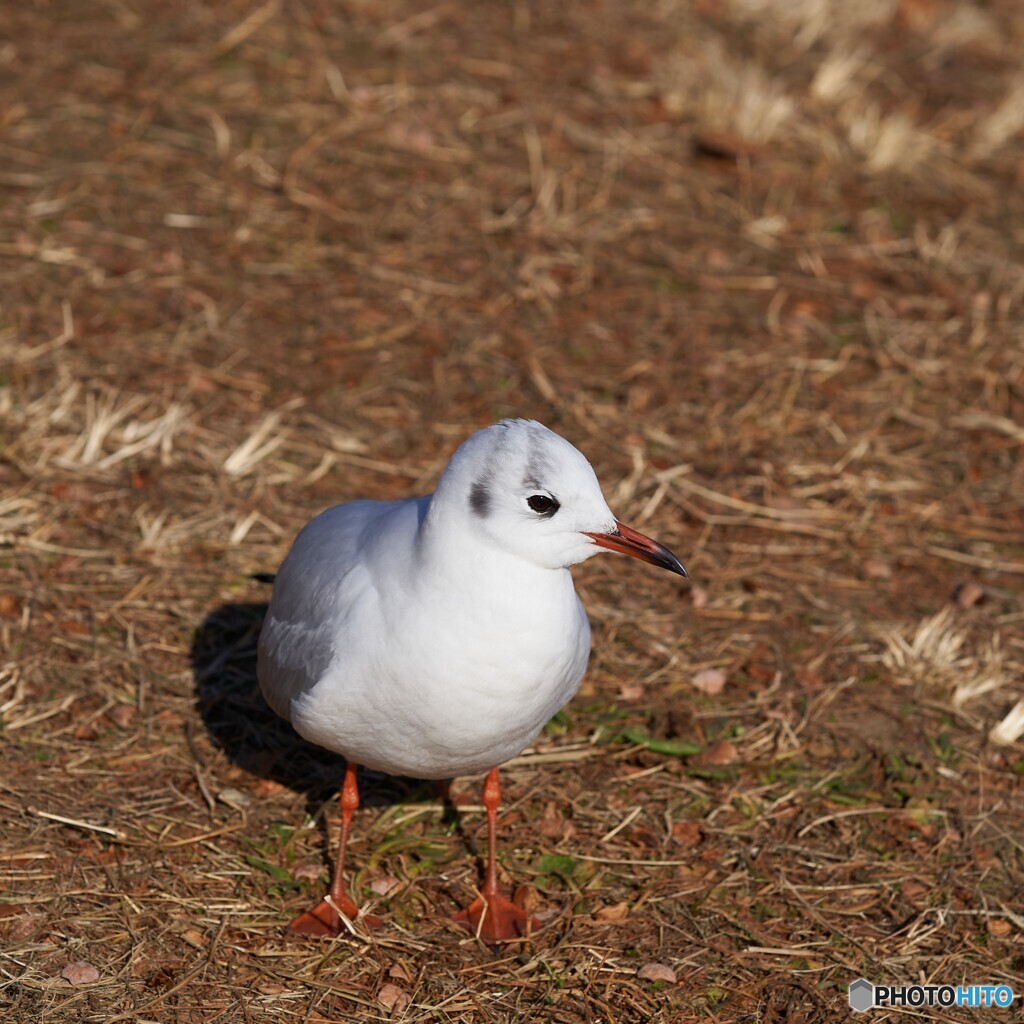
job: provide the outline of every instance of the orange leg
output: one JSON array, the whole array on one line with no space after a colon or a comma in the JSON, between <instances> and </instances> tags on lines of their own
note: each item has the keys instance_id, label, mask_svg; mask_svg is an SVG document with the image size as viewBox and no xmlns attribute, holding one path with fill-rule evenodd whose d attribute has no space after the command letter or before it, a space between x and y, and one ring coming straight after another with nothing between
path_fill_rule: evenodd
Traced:
<instances>
[{"instance_id":1,"label":"orange leg","mask_svg":"<svg viewBox=\"0 0 1024 1024\"><path fill-rule=\"evenodd\" d=\"M346 767L345 777L340 796L341 818L339 849L332 882L329 892L330 903L326 898L311 910L300 915L290 922L288 930L301 934L319 936L337 936L346 930L337 911L341 911L350 921L354 921L360 912L346 891L344 883L344 869L346 850L353 814L359 806L359 797L356 777L357 765L349 763ZM373 928L381 923L377 918L364 915L363 921Z\"/></svg>"},{"instance_id":2,"label":"orange leg","mask_svg":"<svg viewBox=\"0 0 1024 1024\"><path fill-rule=\"evenodd\" d=\"M525 936L541 927L540 923L500 892L497 881L496 850L497 811L500 801L500 788L497 768L493 768L487 775L483 791L483 799L488 819L488 861L484 885L478 898L466 909L456 913L453 919L477 934L488 944L494 944Z\"/></svg>"}]
</instances>

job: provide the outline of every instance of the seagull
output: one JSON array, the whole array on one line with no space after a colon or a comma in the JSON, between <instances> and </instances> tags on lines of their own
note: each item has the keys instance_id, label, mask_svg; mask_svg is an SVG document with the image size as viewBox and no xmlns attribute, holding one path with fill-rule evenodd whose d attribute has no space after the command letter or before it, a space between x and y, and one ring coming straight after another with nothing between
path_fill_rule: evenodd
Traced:
<instances>
[{"instance_id":1,"label":"seagull","mask_svg":"<svg viewBox=\"0 0 1024 1024\"><path fill-rule=\"evenodd\" d=\"M455 451L431 495L392 501L356 500L329 508L302 528L279 570L259 640L258 677L266 702L307 740L345 756L339 849L329 893L316 907L291 921L290 930L304 935L337 936L360 915L344 884L345 856L353 814L358 807L357 766L431 781L486 774L482 797L488 824L488 863L478 899L454 918L491 945L526 936L540 924L499 890L496 861L499 765L520 753L578 690L590 653L590 627L568 568L604 550L627 554L686 577L686 570L670 549L617 521L606 503L591 464L571 443L538 422L513 418L477 431Z\"/></svg>"}]
</instances>

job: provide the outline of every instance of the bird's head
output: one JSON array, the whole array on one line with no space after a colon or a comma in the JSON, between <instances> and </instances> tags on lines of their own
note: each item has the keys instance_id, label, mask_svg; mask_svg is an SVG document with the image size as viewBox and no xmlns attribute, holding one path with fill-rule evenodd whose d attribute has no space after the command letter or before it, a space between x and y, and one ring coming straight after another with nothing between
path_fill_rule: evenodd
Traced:
<instances>
[{"instance_id":1,"label":"bird's head","mask_svg":"<svg viewBox=\"0 0 1024 1024\"><path fill-rule=\"evenodd\" d=\"M603 497L596 475L586 458L567 440L535 421L516 419L501 422L477 432L458 448L440 479L434 498L444 515L461 518L461 526L495 545L544 568L557 569L583 561L603 549L625 553L685 576L687 571L666 547L617 521Z\"/></svg>"}]
</instances>

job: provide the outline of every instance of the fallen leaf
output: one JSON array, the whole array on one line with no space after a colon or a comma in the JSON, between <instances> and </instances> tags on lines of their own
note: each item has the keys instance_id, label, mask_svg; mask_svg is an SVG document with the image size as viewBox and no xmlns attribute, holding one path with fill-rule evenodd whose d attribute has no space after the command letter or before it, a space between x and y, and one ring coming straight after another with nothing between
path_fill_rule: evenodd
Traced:
<instances>
[{"instance_id":1,"label":"fallen leaf","mask_svg":"<svg viewBox=\"0 0 1024 1024\"><path fill-rule=\"evenodd\" d=\"M862 278L852 281L849 285L849 291L851 296L862 301L869 301L875 298L879 290L878 285L874 282L866 278Z\"/></svg>"},{"instance_id":2,"label":"fallen leaf","mask_svg":"<svg viewBox=\"0 0 1024 1024\"><path fill-rule=\"evenodd\" d=\"M320 878L324 871L323 866L320 862L314 862L310 861L297 865L292 872L292 877L297 880L316 880Z\"/></svg>"},{"instance_id":3,"label":"fallen leaf","mask_svg":"<svg viewBox=\"0 0 1024 1024\"><path fill-rule=\"evenodd\" d=\"M197 370L193 370L189 373L188 380L188 391L207 395L215 393L218 389L218 386L208 375Z\"/></svg>"},{"instance_id":4,"label":"fallen leaf","mask_svg":"<svg viewBox=\"0 0 1024 1024\"><path fill-rule=\"evenodd\" d=\"M954 591L954 599L959 607L966 610L984 602L987 595L985 588L976 582L969 581L958 585Z\"/></svg>"},{"instance_id":5,"label":"fallen leaf","mask_svg":"<svg viewBox=\"0 0 1024 1024\"><path fill-rule=\"evenodd\" d=\"M677 979L676 975L673 969L664 963L655 962L651 962L640 968L637 975L640 979L648 981L663 982L674 984Z\"/></svg>"},{"instance_id":6,"label":"fallen leaf","mask_svg":"<svg viewBox=\"0 0 1024 1024\"><path fill-rule=\"evenodd\" d=\"M685 848L689 848L699 845L703 838L702 828L698 822L690 821L673 823L672 830L672 836L676 843Z\"/></svg>"},{"instance_id":7,"label":"fallen leaf","mask_svg":"<svg viewBox=\"0 0 1024 1024\"><path fill-rule=\"evenodd\" d=\"M717 695L723 690L726 682L726 676L721 670L711 668L699 670L693 677L692 685L701 692L710 695Z\"/></svg>"},{"instance_id":8,"label":"fallen leaf","mask_svg":"<svg viewBox=\"0 0 1024 1024\"><path fill-rule=\"evenodd\" d=\"M795 316L813 319L816 319L822 312L822 304L809 299L793 302L792 311Z\"/></svg>"},{"instance_id":9,"label":"fallen leaf","mask_svg":"<svg viewBox=\"0 0 1024 1024\"><path fill-rule=\"evenodd\" d=\"M21 915L5 926L5 936L8 942L17 943L29 938L40 929L42 921L41 916L27 913L22 913Z\"/></svg>"},{"instance_id":10,"label":"fallen leaf","mask_svg":"<svg viewBox=\"0 0 1024 1024\"><path fill-rule=\"evenodd\" d=\"M407 1008L412 999L406 990L391 982L386 982L379 988L376 1000L389 1010L399 1012Z\"/></svg>"},{"instance_id":11,"label":"fallen leaf","mask_svg":"<svg viewBox=\"0 0 1024 1024\"><path fill-rule=\"evenodd\" d=\"M127 704L121 703L114 706L108 713L108 717L118 728L127 729L131 726L135 716L135 709Z\"/></svg>"},{"instance_id":12,"label":"fallen leaf","mask_svg":"<svg viewBox=\"0 0 1024 1024\"><path fill-rule=\"evenodd\" d=\"M880 558L874 557L869 557L862 563L862 569L865 576L870 579L890 579L893 575L893 570L890 563Z\"/></svg>"},{"instance_id":13,"label":"fallen leaf","mask_svg":"<svg viewBox=\"0 0 1024 1024\"><path fill-rule=\"evenodd\" d=\"M652 829L642 825L633 825L626 834L629 842L633 845L638 845L649 850L657 850L661 845L661 838L660 831L656 832Z\"/></svg>"},{"instance_id":14,"label":"fallen leaf","mask_svg":"<svg viewBox=\"0 0 1024 1024\"><path fill-rule=\"evenodd\" d=\"M252 803L252 799L248 794L233 788L226 788L217 793L217 799L233 809L241 811L248 807Z\"/></svg>"},{"instance_id":15,"label":"fallen leaf","mask_svg":"<svg viewBox=\"0 0 1024 1024\"><path fill-rule=\"evenodd\" d=\"M978 867L984 870L993 869L1000 863L998 859L991 849L985 846L976 846L971 852L971 858Z\"/></svg>"},{"instance_id":16,"label":"fallen leaf","mask_svg":"<svg viewBox=\"0 0 1024 1024\"><path fill-rule=\"evenodd\" d=\"M987 931L991 936L999 938L1004 938L1010 935L1013 930L1011 923L1004 918L990 917L986 923Z\"/></svg>"},{"instance_id":17,"label":"fallen leaf","mask_svg":"<svg viewBox=\"0 0 1024 1024\"><path fill-rule=\"evenodd\" d=\"M0 617L12 619L20 618L21 613L21 604L15 595L5 593L0 595Z\"/></svg>"},{"instance_id":18,"label":"fallen leaf","mask_svg":"<svg viewBox=\"0 0 1024 1024\"><path fill-rule=\"evenodd\" d=\"M535 887L529 884L525 883L517 886L514 891L512 897L512 901L515 906L530 916L540 906L540 897Z\"/></svg>"},{"instance_id":19,"label":"fallen leaf","mask_svg":"<svg viewBox=\"0 0 1024 1024\"><path fill-rule=\"evenodd\" d=\"M18 915L24 912L22 907L12 903L4 902L0 904L0 918L3 918Z\"/></svg>"},{"instance_id":20,"label":"fallen leaf","mask_svg":"<svg viewBox=\"0 0 1024 1024\"><path fill-rule=\"evenodd\" d=\"M270 797L277 795L285 791L287 787L282 784L270 779L260 779L251 786L251 792L253 796L261 798Z\"/></svg>"},{"instance_id":21,"label":"fallen leaf","mask_svg":"<svg viewBox=\"0 0 1024 1024\"><path fill-rule=\"evenodd\" d=\"M943 14L943 7L935 0L904 0L898 5L897 14L898 18L907 28L920 33L926 33L931 31Z\"/></svg>"},{"instance_id":22,"label":"fallen leaf","mask_svg":"<svg viewBox=\"0 0 1024 1024\"><path fill-rule=\"evenodd\" d=\"M537 827L544 836L553 839L571 838L576 832L572 822L560 816L556 812L547 814L538 821Z\"/></svg>"},{"instance_id":23,"label":"fallen leaf","mask_svg":"<svg viewBox=\"0 0 1024 1024\"><path fill-rule=\"evenodd\" d=\"M695 886L699 886L705 883L714 870L706 865L698 865L682 865L677 868L677 875L684 884Z\"/></svg>"},{"instance_id":24,"label":"fallen leaf","mask_svg":"<svg viewBox=\"0 0 1024 1024\"><path fill-rule=\"evenodd\" d=\"M713 743L693 759L693 764L711 766L732 764L738 760L738 753L734 744L727 740L719 740Z\"/></svg>"},{"instance_id":25,"label":"fallen leaf","mask_svg":"<svg viewBox=\"0 0 1024 1024\"><path fill-rule=\"evenodd\" d=\"M911 878L906 878L901 885L901 889L903 896L914 903L924 897L931 891L929 886L917 879Z\"/></svg>"},{"instance_id":26,"label":"fallen leaf","mask_svg":"<svg viewBox=\"0 0 1024 1024\"><path fill-rule=\"evenodd\" d=\"M417 153L427 152L436 145L436 140L432 132L425 127L407 124L393 123L387 131L387 141L397 148Z\"/></svg>"},{"instance_id":27,"label":"fallen leaf","mask_svg":"<svg viewBox=\"0 0 1024 1024\"><path fill-rule=\"evenodd\" d=\"M795 669L794 676L794 680L807 688L819 688L824 684L824 680L820 672L806 667Z\"/></svg>"},{"instance_id":28,"label":"fallen leaf","mask_svg":"<svg viewBox=\"0 0 1024 1024\"><path fill-rule=\"evenodd\" d=\"M391 978L407 982L412 980L411 976L406 968L401 963L396 963L389 969L388 974Z\"/></svg>"},{"instance_id":29,"label":"fallen leaf","mask_svg":"<svg viewBox=\"0 0 1024 1024\"><path fill-rule=\"evenodd\" d=\"M596 921L607 923L613 923L621 921L628 917L629 911L629 904L625 902L621 902L616 904L607 906L600 908L594 912L593 916Z\"/></svg>"},{"instance_id":30,"label":"fallen leaf","mask_svg":"<svg viewBox=\"0 0 1024 1024\"><path fill-rule=\"evenodd\" d=\"M92 984L99 980L99 970L90 963L78 961L69 964L62 970L62 977L73 985Z\"/></svg>"},{"instance_id":31,"label":"fallen leaf","mask_svg":"<svg viewBox=\"0 0 1024 1024\"><path fill-rule=\"evenodd\" d=\"M392 875L383 875L370 882L370 887L372 891L381 896L386 896L401 885L400 879Z\"/></svg>"}]
</instances>

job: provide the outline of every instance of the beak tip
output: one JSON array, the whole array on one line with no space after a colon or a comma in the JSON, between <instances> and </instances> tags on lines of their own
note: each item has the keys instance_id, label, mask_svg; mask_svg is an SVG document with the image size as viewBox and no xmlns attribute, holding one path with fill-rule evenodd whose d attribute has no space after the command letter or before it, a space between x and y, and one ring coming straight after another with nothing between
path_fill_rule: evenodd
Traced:
<instances>
[{"instance_id":1,"label":"beak tip","mask_svg":"<svg viewBox=\"0 0 1024 1024\"><path fill-rule=\"evenodd\" d=\"M689 580L689 575L685 567L675 556L671 556L670 560L666 560L664 567L686 579Z\"/></svg>"},{"instance_id":2,"label":"beak tip","mask_svg":"<svg viewBox=\"0 0 1024 1024\"><path fill-rule=\"evenodd\" d=\"M585 533L597 546L630 555L670 571L688 580L689 574L678 558L665 546L617 521L613 531Z\"/></svg>"}]
</instances>

